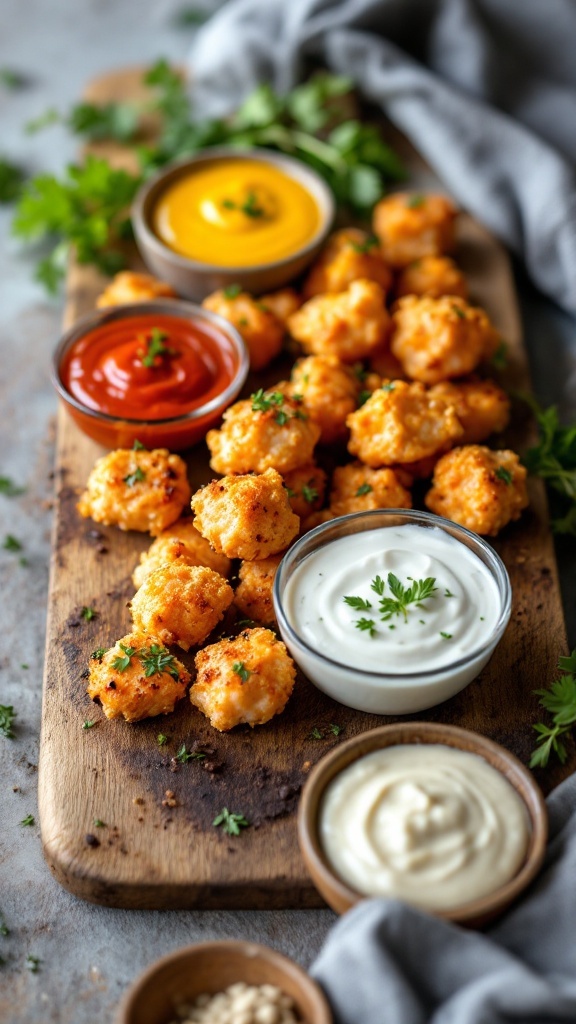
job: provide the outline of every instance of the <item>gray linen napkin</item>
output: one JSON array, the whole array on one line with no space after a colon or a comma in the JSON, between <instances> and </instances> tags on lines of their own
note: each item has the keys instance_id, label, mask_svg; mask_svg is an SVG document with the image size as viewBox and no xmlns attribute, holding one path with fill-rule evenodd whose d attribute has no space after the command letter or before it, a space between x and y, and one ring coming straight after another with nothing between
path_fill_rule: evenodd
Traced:
<instances>
[{"instance_id":1,"label":"gray linen napkin","mask_svg":"<svg viewBox=\"0 0 576 1024\"><path fill-rule=\"evenodd\" d=\"M544 870L525 898L485 934L466 931L394 900L366 900L339 920L310 971L324 988L333 1007L336 1024L551 1024L576 1021L576 941L573 934L576 917L576 776L572 776L549 796L550 840Z\"/></svg>"},{"instance_id":2,"label":"gray linen napkin","mask_svg":"<svg viewBox=\"0 0 576 1024\"><path fill-rule=\"evenodd\" d=\"M525 259L530 274L539 287L569 311L576 314L576 59L576 0L284 0L231 0L198 34L189 57L196 107L200 116L230 112L257 83L268 80L284 92L301 77L307 58L319 60L338 73L351 75L367 98L380 105L392 121L408 136L458 201Z\"/></svg>"}]
</instances>

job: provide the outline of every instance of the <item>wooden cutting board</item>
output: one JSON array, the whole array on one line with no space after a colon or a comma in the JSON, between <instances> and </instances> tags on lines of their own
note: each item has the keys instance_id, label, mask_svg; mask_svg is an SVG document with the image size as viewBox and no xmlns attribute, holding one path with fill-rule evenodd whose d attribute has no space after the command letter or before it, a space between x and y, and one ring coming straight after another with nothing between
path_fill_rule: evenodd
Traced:
<instances>
[{"instance_id":1,"label":"wooden cutting board","mask_svg":"<svg viewBox=\"0 0 576 1024\"><path fill-rule=\"evenodd\" d=\"M132 725L107 721L86 695L86 667L93 648L110 645L131 628L126 603L134 593L130 575L148 538L94 525L76 514L77 496L102 449L82 435L61 408L59 415L56 460L56 503L49 598L39 785L39 802L44 855L54 875L69 891L87 900L111 906L143 908L228 907L310 907L323 905L305 870L298 848L295 816L299 793L311 765L342 739L395 719L350 711L326 697L300 676L285 713L260 729L241 728L219 735L185 699L173 715ZM512 619L504 638L483 674L457 697L417 717L465 726L500 741L527 763L534 740L532 724L539 716L533 690L553 680L558 657L566 652L566 637L545 493L539 482L531 482L531 506L520 522L507 528L495 544L510 573L513 589ZM463 216L457 257L467 274L474 299L486 308L509 345L510 364L501 379L505 387L528 391L529 377L508 257L499 244L469 218ZM68 281L65 326L90 309L105 283L93 269L71 265ZM88 95L96 101L140 97L140 72L130 71L107 76L92 84ZM189 747L195 740L211 745L224 768L213 774L196 761L174 768L171 759L183 742ZM228 837L211 824L222 807L244 815L253 824L238 837ZM192 486L211 478L204 444L188 453ZM576 768L573 747L568 761L538 774L546 791ZM519 407L506 441L522 448L530 440L525 411ZM422 170L412 150L394 138L417 173ZM86 623L79 615L83 605L96 607L97 617ZM127 156L114 147L98 148L125 165ZM248 388L277 380L285 373L281 367ZM170 737L166 747L156 744L159 731ZM330 725L342 726L341 738L334 735ZM96 726L83 730L85 720L96 720ZM320 730L323 739L313 739L312 730Z\"/></svg>"}]
</instances>

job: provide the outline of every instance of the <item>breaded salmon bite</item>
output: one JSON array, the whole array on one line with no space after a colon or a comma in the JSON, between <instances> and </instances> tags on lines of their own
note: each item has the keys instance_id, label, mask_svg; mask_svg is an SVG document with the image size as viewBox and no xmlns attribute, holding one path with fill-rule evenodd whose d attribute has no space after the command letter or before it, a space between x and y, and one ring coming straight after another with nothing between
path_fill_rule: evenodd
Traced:
<instances>
[{"instance_id":1,"label":"breaded salmon bite","mask_svg":"<svg viewBox=\"0 0 576 1024\"><path fill-rule=\"evenodd\" d=\"M87 691L92 700L101 705L105 715L110 719L122 717L128 722L135 722L147 717L171 713L177 703L185 694L191 676L182 663L170 653L157 637L138 631L134 631L121 638L109 651L98 650L93 653L89 665L89 680Z\"/></svg>"},{"instance_id":2,"label":"breaded salmon bite","mask_svg":"<svg viewBox=\"0 0 576 1024\"><path fill-rule=\"evenodd\" d=\"M319 295L307 301L288 321L289 332L299 342L306 353L320 355L334 355L343 362L352 363L367 357L386 340L390 329L390 318L384 303L384 292L378 284L372 281L360 279L352 282L346 291L333 294Z\"/></svg>"},{"instance_id":3,"label":"breaded salmon bite","mask_svg":"<svg viewBox=\"0 0 576 1024\"><path fill-rule=\"evenodd\" d=\"M292 692L296 676L295 666L284 645L270 629L256 628L245 630L233 639L226 639L205 648L196 655L195 662L197 678L190 692L191 703L210 719L210 724L219 731L227 731L240 724L263 725L276 715L282 712Z\"/></svg>"},{"instance_id":4,"label":"breaded salmon bite","mask_svg":"<svg viewBox=\"0 0 576 1024\"><path fill-rule=\"evenodd\" d=\"M234 604L241 614L247 618L263 624L273 623L275 619L275 615L273 603L273 584L277 568L283 556L283 551L273 556L255 561L243 561L238 572L240 582L235 592Z\"/></svg>"},{"instance_id":5,"label":"breaded salmon bite","mask_svg":"<svg viewBox=\"0 0 576 1024\"><path fill-rule=\"evenodd\" d=\"M446 450L459 440L463 431L453 406L443 398L430 396L423 384L415 383L411 384L398 380L384 383L381 389L374 392L362 407L348 417L347 423L351 432L348 448L350 452L372 468L413 462Z\"/></svg>"},{"instance_id":6,"label":"breaded salmon bite","mask_svg":"<svg viewBox=\"0 0 576 1024\"><path fill-rule=\"evenodd\" d=\"M134 303L152 300L158 298L167 298L178 297L176 291L167 283L145 273L138 273L130 271L122 271L115 276L96 300L97 309L128 303Z\"/></svg>"},{"instance_id":7,"label":"breaded salmon bite","mask_svg":"<svg viewBox=\"0 0 576 1024\"><path fill-rule=\"evenodd\" d=\"M359 461L334 469L329 507L335 517L351 513L382 508L412 508L411 493L401 484L394 470L388 468L372 469Z\"/></svg>"},{"instance_id":8,"label":"breaded salmon bite","mask_svg":"<svg viewBox=\"0 0 576 1024\"><path fill-rule=\"evenodd\" d=\"M289 388L291 393L301 396L302 406L311 419L320 429L320 443L327 444L346 440L348 434L345 418L357 408L359 395L362 385L360 379L351 367L343 363L335 355L316 355L298 360L293 366Z\"/></svg>"},{"instance_id":9,"label":"breaded salmon bite","mask_svg":"<svg viewBox=\"0 0 576 1024\"><path fill-rule=\"evenodd\" d=\"M205 438L212 457L209 464L217 472L222 474L256 472L261 473L270 467L284 474L312 461L313 451L320 436L320 429L308 414L302 401L290 397L279 390L264 391L260 389L252 395L250 399L237 402L225 411L221 428L209 431Z\"/></svg>"},{"instance_id":10,"label":"breaded salmon bite","mask_svg":"<svg viewBox=\"0 0 576 1024\"><path fill-rule=\"evenodd\" d=\"M306 517L323 507L326 484L326 472L320 467L311 462L284 475L284 482L287 489L291 507L295 514L302 518Z\"/></svg>"},{"instance_id":11,"label":"breaded salmon bite","mask_svg":"<svg viewBox=\"0 0 576 1024\"><path fill-rule=\"evenodd\" d=\"M191 504L196 517L194 524L215 550L231 558L250 560L265 558L284 550L298 533L299 519L291 509L287 490L279 473L271 468L261 474L233 475L212 482L199 490L193 495Z\"/></svg>"},{"instance_id":12,"label":"breaded salmon bite","mask_svg":"<svg viewBox=\"0 0 576 1024\"><path fill-rule=\"evenodd\" d=\"M343 292L354 280L363 279L375 281L386 293L390 288L392 283L392 273L381 255L378 238L358 228L349 227L338 231L333 234L309 273L304 285L303 293L305 300L320 294Z\"/></svg>"},{"instance_id":13,"label":"breaded salmon bite","mask_svg":"<svg viewBox=\"0 0 576 1024\"><path fill-rule=\"evenodd\" d=\"M95 522L117 526L121 529L148 532L154 536L160 533L179 518L190 497L191 490L187 478L185 462L178 455L172 454L166 449L140 450L118 449L98 459L88 479L86 488L77 505L78 512L85 518L92 518Z\"/></svg>"},{"instance_id":14,"label":"breaded salmon bite","mask_svg":"<svg viewBox=\"0 0 576 1024\"><path fill-rule=\"evenodd\" d=\"M409 295L399 299L393 310L393 327L390 345L393 354L400 362L406 374L412 379L432 385L447 379L463 376L473 371L481 361L493 355L499 345L499 336L483 309L473 307L457 296L444 296L437 299Z\"/></svg>"},{"instance_id":15,"label":"breaded salmon bite","mask_svg":"<svg viewBox=\"0 0 576 1024\"><path fill-rule=\"evenodd\" d=\"M442 195L398 192L386 196L375 206L373 216L373 229L379 240L382 254L387 263L394 267L403 267L423 257L441 255L452 251L454 244L454 224L457 212L451 201Z\"/></svg>"},{"instance_id":16,"label":"breaded salmon bite","mask_svg":"<svg viewBox=\"0 0 576 1024\"><path fill-rule=\"evenodd\" d=\"M293 288L286 288L275 292L262 295L258 301L267 310L272 313L285 328L289 317L300 308L303 300Z\"/></svg>"},{"instance_id":17,"label":"breaded salmon bite","mask_svg":"<svg viewBox=\"0 0 576 1024\"><path fill-rule=\"evenodd\" d=\"M140 587L151 572L165 564L170 563L198 566L207 566L226 578L231 572L231 562L226 556L215 552L194 526L192 517L189 516L178 520L159 535L152 544L140 557L140 564L135 568L132 578L136 588Z\"/></svg>"},{"instance_id":18,"label":"breaded salmon bite","mask_svg":"<svg viewBox=\"0 0 576 1024\"><path fill-rule=\"evenodd\" d=\"M204 308L219 315L230 322L242 336L248 350L251 368L256 371L261 370L278 355L282 347L285 330L283 322L276 317L274 313L259 300L242 290L240 286L234 284L208 295L201 304Z\"/></svg>"},{"instance_id":19,"label":"breaded salmon bite","mask_svg":"<svg viewBox=\"0 0 576 1024\"><path fill-rule=\"evenodd\" d=\"M425 295L435 298L445 295L458 296L466 300L468 296L468 286L464 275L453 260L446 256L426 256L409 264L398 275L395 285L395 293L397 297L412 294L420 296Z\"/></svg>"},{"instance_id":20,"label":"breaded salmon bite","mask_svg":"<svg viewBox=\"0 0 576 1024\"><path fill-rule=\"evenodd\" d=\"M518 519L522 511L528 504L526 481L527 470L521 464L516 453L510 450L494 451L478 444L455 448L440 459L435 468L432 487L426 496L425 503L432 512L452 520L481 535L494 536L511 521Z\"/></svg>"},{"instance_id":21,"label":"breaded salmon bite","mask_svg":"<svg viewBox=\"0 0 576 1024\"><path fill-rule=\"evenodd\" d=\"M228 582L216 572L207 567L169 563L153 571L138 590L129 605L136 630L154 634L165 644L176 644L185 650L202 643L222 619L226 610L233 601L234 593Z\"/></svg>"},{"instance_id":22,"label":"breaded salmon bite","mask_svg":"<svg viewBox=\"0 0 576 1024\"><path fill-rule=\"evenodd\" d=\"M473 444L483 441L491 434L503 431L508 424L510 417L510 400L507 394L495 381L488 379L471 378L452 382L442 382L430 388L429 394L444 398L453 404L464 431L459 443L462 445Z\"/></svg>"}]
</instances>

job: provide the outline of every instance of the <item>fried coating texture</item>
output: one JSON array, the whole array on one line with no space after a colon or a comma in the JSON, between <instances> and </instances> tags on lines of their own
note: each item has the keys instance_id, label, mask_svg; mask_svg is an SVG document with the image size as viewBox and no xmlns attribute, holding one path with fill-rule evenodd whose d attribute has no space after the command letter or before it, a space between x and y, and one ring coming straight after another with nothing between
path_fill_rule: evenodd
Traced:
<instances>
[{"instance_id":1,"label":"fried coating texture","mask_svg":"<svg viewBox=\"0 0 576 1024\"><path fill-rule=\"evenodd\" d=\"M134 303L166 297L178 297L176 291L167 283L145 273L138 273L130 271L122 271L115 276L96 300L97 309L128 303Z\"/></svg>"},{"instance_id":2,"label":"fried coating texture","mask_svg":"<svg viewBox=\"0 0 576 1024\"><path fill-rule=\"evenodd\" d=\"M223 617L226 610L233 601L234 593L228 582L221 576L208 567L169 563L153 571L138 590L131 602L131 612L136 630L154 634L167 644L176 644L185 650L202 643Z\"/></svg>"},{"instance_id":3,"label":"fried coating texture","mask_svg":"<svg viewBox=\"0 0 576 1024\"><path fill-rule=\"evenodd\" d=\"M284 645L271 630L257 627L245 630L233 639L226 639L205 648L196 655L197 678L190 692L191 703L210 719L210 724L219 731L227 731L240 724L248 724L252 727L266 723L274 716L282 712L293 690L296 675L295 666Z\"/></svg>"},{"instance_id":4,"label":"fried coating texture","mask_svg":"<svg viewBox=\"0 0 576 1024\"><path fill-rule=\"evenodd\" d=\"M256 472L261 473L270 467L281 473L289 472L312 460L313 450L320 436L320 429L304 409L302 402L293 399L279 391L270 391L253 394L251 399L239 401L224 411L222 428L209 431L206 436L206 441L212 457L210 463L212 469L221 474Z\"/></svg>"},{"instance_id":5,"label":"fried coating texture","mask_svg":"<svg viewBox=\"0 0 576 1024\"><path fill-rule=\"evenodd\" d=\"M440 255L452 251L454 244L454 223L457 211L453 204L443 195L398 192L385 197L376 205L373 215L373 229L380 242L383 257L391 266L401 268L423 257Z\"/></svg>"},{"instance_id":6,"label":"fried coating texture","mask_svg":"<svg viewBox=\"0 0 576 1024\"><path fill-rule=\"evenodd\" d=\"M329 507L335 517L350 513L385 508L412 508L411 493L401 484L393 468L371 469L359 461L334 469Z\"/></svg>"},{"instance_id":7,"label":"fried coating texture","mask_svg":"<svg viewBox=\"0 0 576 1024\"><path fill-rule=\"evenodd\" d=\"M320 443L328 444L345 440L348 435L345 418L357 408L359 395L362 385L354 370L332 355L316 355L298 360L294 365L289 386L290 393L301 395L303 406L310 418L320 429Z\"/></svg>"},{"instance_id":8,"label":"fried coating texture","mask_svg":"<svg viewBox=\"0 0 576 1024\"><path fill-rule=\"evenodd\" d=\"M451 447L462 436L462 428L453 406L447 400L429 395L421 383L408 384L397 380L383 385L381 389L374 392L362 407L348 417L347 422L351 432L348 450L362 461L373 468L414 462Z\"/></svg>"},{"instance_id":9,"label":"fried coating texture","mask_svg":"<svg viewBox=\"0 0 576 1024\"><path fill-rule=\"evenodd\" d=\"M493 380L473 378L456 382L443 382L430 388L429 394L444 398L453 404L464 431L460 441L460 445L475 444L484 440L491 434L505 429L510 419L510 399L504 390Z\"/></svg>"},{"instance_id":10,"label":"fried coating texture","mask_svg":"<svg viewBox=\"0 0 576 1024\"><path fill-rule=\"evenodd\" d=\"M465 300L468 298L468 286L464 275L453 260L446 256L426 256L411 263L400 272L395 285L395 291L397 298L408 294L425 295L435 298L445 295L459 296Z\"/></svg>"},{"instance_id":11,"label":"fried coating texture","mask_svg":"<svg viewBox=\"0 0 576 1024\"><path fill-rule=\"evenodd\" d=\"M305 300L320 294L343 292L354 280L363 279L375 281L385 293L390 289L392 282L392 273L382 257L377 239L361 229L351 227L337 231L329 239L306 279L303 290Z\"/></svg>"},{"instance_id":12,"label":"fried coating texture","mask_svg":"<svg viewBox=\"0 0 576 1024\"><path fill-rule=\"evenodd\" d=\"M384 304L384 293L381 287L373 281L360 279L352 282L346 291L334 294L319 295L309 300L288 319L288 328L291 334L302 346L307 354L332 355L347 363L352 363L368 356L386 340L390 329L390 318Z\"/></svg>"},{"instance_id":13,"label":"fried coating texture","mask_svg":"<svg viewBox=\"0 0 576 1024\"><path fill-rule=\"evenodd\" d=\"M284 550L298 533L299 520L290 507L287 490L279 473L272 468L259 475L231 475L212 482L195 493L191 503L196 517L195 526L209 542L214 549L230 558L238 558L249 561L264 558Z\"/></svg>"},{"instance_id":14,"label":"fried coating texture","mask_svg":"<svg viewBox=\"0 0 576 1024\"><path fill-rule=\"evenodd\" d=\"M283 556L282 552L268 558L255 561L246 561L242 562L239 573L240 582L235 592L234 604L245 617L264 624L274 622L275 616L273 601L273 584L277 568Z\"/></svg>"},{"instance_id":15,"label":"fried coating texture","mask_svg":"<svg viewBox=\"0 0 576 1024\"><path fill-rule=\"evenodd\" d=\"M118 640L113 647L99 658L92 657L89 666L89 680L87 691L91 699L100 704L107 719L122 717L129 722L172 712L177 702L184 696L191 677L183 664L170 654L161 643L159 637L135 630Z\"/></svg>"},{"instance_id":16,"label":"fried coating texture","mask_svg":"<svg viewBox=\"0 0 576 1024\"><path fill-rule=\"evenodd\" d=\"M273 293L269 293L261 296L259 302L281 322L286 327L287 321L290 315L298 310L302 304L302 299L294 289L290 288L285 288Z\"/></svg>"},{"instance_id":17,"label":"fried coating texture","mask_svg":"<svg viewBox=\"0 0 576 1024\"><path fill-rule=\"evenodd\" d=\"M481 535L494 536L511 521L518 519L522 511L528 504L526 481L527 470L520 463L517 454L510 450L494 451L478 444L453 449L439 460L435 469L432 488L426 495L425 502L429 510L456 522Z\"/></svg>"},{"instance_id":18,"label":"fried coating texture","mask_svg":"<svg viewBox=\"0 0 576 1024\"><path fill-rule=\"evenodd\" d=\"M276 317L272 311L264 307L263 303L244 291L233 295L234 288L218 290L206 297L201 304L204 308L219 315L230 322L240 333L248 350L251 368L256 371L262 369L276 357L281 350L285 331L284 324Z\"/></svg>"},{"instance_id":19,"label":"fried coating texture","mask_svg":"<svg viewBox=\"0 0 576 1024\"><path fill-rule=\"evenodd\" d=\"M135 587L139 588L152 571L168 563L174 563L197 566L206 566L225 577L230 574L231 564L229 559L213 550L209 544L195 528L191 517L185 517L178 520L159 535L147 551L143 552L140 557L140 563L135 569L132 577Z\"/></svg>"},{"instance_id":20,"label":"fried coating texture","mask_svg":"<svg viewBox=\"0 0 576 1024\"><path fill-rule=\"evenodd\" d=\"M470 306L463 300L454 296L444 296L437 299L409 295L399 299L394 308L392 317L393 329L391 340L391 352L398 358L405 372L410 378L429 384L435 384L447 379L463 376L473 371L482 360L491 356L498 346L499 336L485 312L479 308Z\"/></svg>"},{"instance_id":21,"label":"fried coating texture","mask_svg":"<svg viewBox=\"0 0 576 1024\"><path fill-rule=\"evenodd\" d=\"M309 463L289 473L284 475L284 482L288 490L289 500L292 510L300 517L305 517L320 509L323 504L326 486L326 473L322 468L313 463Z\"/></svg>"},{"instance_id":22,"label":"fried coating texture","mask_svg":"<svg viewBox=\"0 0 576 1024\"><path fill-rule=\"evenodd\" d=\"M190 497L191 490L187 479L185 462L178 456L165 449L142 450L118 449L97 460L89 476L86 488L77 505L80 515L106 525L115 525L124 530L132 530L151 533L155 537L178 519Z\"/></svg>"}]
</instances>

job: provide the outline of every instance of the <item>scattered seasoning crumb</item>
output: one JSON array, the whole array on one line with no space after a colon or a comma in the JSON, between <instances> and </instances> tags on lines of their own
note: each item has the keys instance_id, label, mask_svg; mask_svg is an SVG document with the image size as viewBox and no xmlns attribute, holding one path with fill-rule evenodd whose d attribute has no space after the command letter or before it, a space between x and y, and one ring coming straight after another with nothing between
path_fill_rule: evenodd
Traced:
<instances>
[{"instance_id":1,"label":"scattered seasoning crumb","mask_svg":"<svg viewBox=\"0 0 576 1024\"><path fill-rule=\"evenodd\" d=\"M306 773L309 772L312 765L311 761L307 760L305 762L304 760L302 767L302 771Z\"/></svg>"},{"instance_id":2,"label":"scattered seasoning crumb","mask_svg":"<svg viewBox=\"0 0 576 1024\"><path fill-rule=\"evenodd\" d=\"M141 797L137 797L133 799L133 803L137 805L143 805L145 802L143 798Z\"/></svg>"},{"instance_id":3,"label":"scattered seasoning crumb","mask_svg":"<svg viewBox=\"0 0 576 1024\"><path fill-rule=\"evenodd\" d=\"M100 846L100 842L96 836L91 833L85 834L85 841L88 846L95 848Z\"/></svg>"},{"instance_id":4,"label":"scattered seasoning crumb","mask_svg":"<svg viewBox=\"0 0 576 1024\"><path fill-rule=\"evenodd\" d=\"M171 790L165 790L165 797L162 801L162 806L173 807L178 806L178 802L173 791Z\"/></svg>"}]
</instances>

